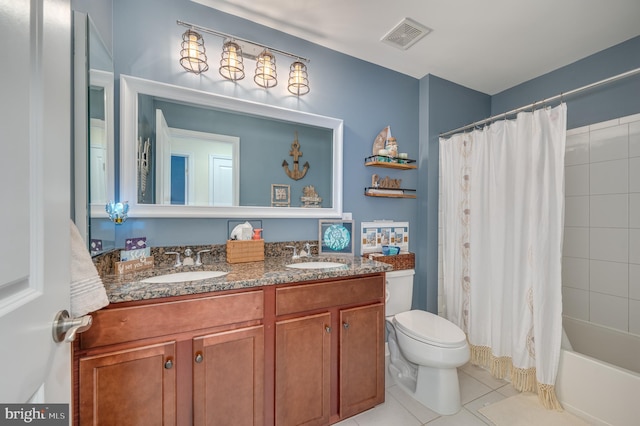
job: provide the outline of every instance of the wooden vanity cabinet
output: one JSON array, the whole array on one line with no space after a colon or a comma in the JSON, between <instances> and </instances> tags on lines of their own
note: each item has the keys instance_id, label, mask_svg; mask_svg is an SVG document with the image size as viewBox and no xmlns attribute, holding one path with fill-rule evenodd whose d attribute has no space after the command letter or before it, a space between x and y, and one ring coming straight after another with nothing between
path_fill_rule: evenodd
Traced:
<instances>
[{"instance_id":1,"label":"wooden vanity cabinet","mask_svg":"<svg viewBox=\"0 0 640 426\"><path fill-rule=\"evenodd\" d=\"M326 425L330 424L331 346L330 330L331 314L324 313L276 322L275 401L275 425Z\"/></svg>"},{"instance_id":2,"label":"wooden vanity cabinet","mask_svg":"<svg viewBox=\"0 0 640 426\"><path fill-rule=\"evenodd\" d=\"M384 306L381 302L371 305L340 310L340 343L339 358L340 362L339 375L339 409L340 418L346 418L384 402L385 357L384 346L385 331Z\"/></svg>"},{"instance_id":3,"label":"wooden vanity cabinet","mask_svg":"<svg viewBox=\"0 0 640 426\"><path fill-rule=\"evenodd\" d=\"M264 425L264 326L260 325L215 333L193 339L194 364L193 369L193 425L218 425L222 426L245 425Z\"/></svg>"},{"instance_id":4,"label":"wooden vanity cabinet","mask_svg":"<svg viewBox=\"0 0 640 426\"><path fill-rule=\"evenodd\" d=\"M384 399L384 273L363 276L278 286L267 286L251 290L112 305L93 314L93 326L81 335L74 348L74 383L76 388L74 425L191 425L252 426L329 425L382 403Z\"/></svg>"},{"instance_id":5,"label":"wooden vanity cabinet","mask_svg":"<svg viewBox=\"0 0 640 426\"><path fill-rule=\"evenodd\" d=\"M77 355L78 419L76 423L82 425L262 425L264 420L264 357L263 292L259 290L239 293L104 309L92 314L94 318L92 328L81 334Z\"/></svg>"},{"instance_id":6,"label":"wooden vanity cabinet","mask_svg":"<svg viewBox=\"0 0 640 426\"><path fill-rule=\"evenodd\" d=\"M377 275L331 282L304 284L276 289L275 378L275 426L306 425L328 425L373 407L384 402L384 276Z\"/></svg>"},{"instance_id":7,"label":"wooden vanity cabinet","mask_svg":"<svg viewBox=\"0 0 640 426\"><path fill-rule=\"evenodd\" d=\"M176 341L140 346L126 350L118 350L99 355L82 358L80 362L80 390L79 413L81 425L141 425L146 424L169 425L176 424L176 371L174 367L176 350Z\"/></svg>"}]
</instances>

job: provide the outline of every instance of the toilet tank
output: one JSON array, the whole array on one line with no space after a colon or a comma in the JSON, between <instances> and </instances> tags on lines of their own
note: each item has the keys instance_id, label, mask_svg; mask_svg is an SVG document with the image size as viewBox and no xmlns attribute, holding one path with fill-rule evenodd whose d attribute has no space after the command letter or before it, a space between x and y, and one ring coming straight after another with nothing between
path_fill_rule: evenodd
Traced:
<instances>
[{"instance_id":1,"label":"toilet tank","mask_svg":"<svg viewBox=\"0 0 640 426\"><path fill-rule=\"evenodd\" d=\"M385 310L386 316L394 315L398 313L411 310L413 286L413 282L415 271L411 269L386 272L386 303Z\"/></svg>"}]
</instances>

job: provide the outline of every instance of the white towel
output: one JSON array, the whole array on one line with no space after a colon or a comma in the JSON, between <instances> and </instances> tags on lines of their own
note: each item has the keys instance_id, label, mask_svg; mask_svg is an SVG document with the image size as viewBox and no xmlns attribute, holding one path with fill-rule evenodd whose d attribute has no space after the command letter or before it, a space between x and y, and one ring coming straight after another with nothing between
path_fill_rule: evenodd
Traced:
<instances>
[{"instance_id":1,"label":"white towel","mask_svg":"<svg viewBox=\"0 0 640 426\"><path fill-rule=\"evenodd\" d=\"M70 273L71 277L70 292L70 308L72 317L80 317L97 310L109 304L109 301L103 284L83 239L80 234L75 224L71 220L71 258Z\"/></svg>"}]
</instances>

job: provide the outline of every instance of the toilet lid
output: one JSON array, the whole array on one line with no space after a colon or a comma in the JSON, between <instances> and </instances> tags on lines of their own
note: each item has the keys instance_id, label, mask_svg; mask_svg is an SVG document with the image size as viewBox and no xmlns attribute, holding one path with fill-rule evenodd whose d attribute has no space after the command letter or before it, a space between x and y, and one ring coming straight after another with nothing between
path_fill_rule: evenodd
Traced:
<instances>
[{"instance_id":1,"label":"toilet lid","mask_svg":"<svg viewBox=\"0 0 640 426\"><path fill-rule=\"evenodd\" d=\"M415 339L439 347L458 347L466 344L466 337L463 331L457 326L444 318L425 311L417 310L413 310L396 314L394 318L394 322L399 329L406 334Z\"/></svg>"}]
</instances>

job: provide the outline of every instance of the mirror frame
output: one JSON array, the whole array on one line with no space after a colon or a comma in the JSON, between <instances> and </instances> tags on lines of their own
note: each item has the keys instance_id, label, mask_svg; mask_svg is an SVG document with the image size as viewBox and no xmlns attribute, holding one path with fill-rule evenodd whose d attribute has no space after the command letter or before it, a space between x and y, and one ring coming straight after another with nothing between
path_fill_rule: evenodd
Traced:
<instances>
[{"instance_id":1,"label":"mirror frame","mask_svg":"<svg viewBox=\"0 0 640 426\"><path fill-rule=\"evenodd\" d=\"M90 69L89 72L89 86L95 86L104 88L105 96L104 102L105 104L105 134L107 138L107 153L106 176L107 189L106 190L108 201L114 200L115 194L114 186L115 188L114 151L114 80L114 76L112 72ZM91 198L89 195L90 218L108 218L105 208L106 203L99 203L91 202Z\"/></svg>"},{"instance_id":2,"label":"mirror frame","mask_svg":"<svg viewBox=\"0 0 640 426\"><path fill-rule=\"evenodd\" d=\"M343 121L339 119L283 108L173 85L125 75L120 75L121 116L120 121L120 201L129 201L129 217L166 218L326 218L342 217L343 185ZM143 204L137 203L137 158L138 122L138 94L143 94L245 114L325 128L332 129L333 133L332 149L333 159L332 208L323 208L252 206L216 207L208 206L190 206Z\"/></svg>"}]
</instances>

